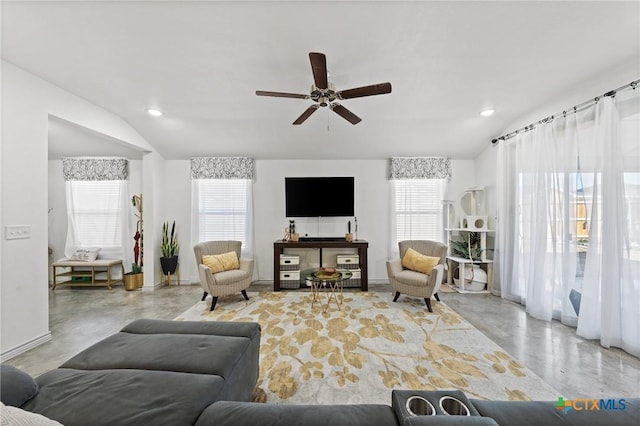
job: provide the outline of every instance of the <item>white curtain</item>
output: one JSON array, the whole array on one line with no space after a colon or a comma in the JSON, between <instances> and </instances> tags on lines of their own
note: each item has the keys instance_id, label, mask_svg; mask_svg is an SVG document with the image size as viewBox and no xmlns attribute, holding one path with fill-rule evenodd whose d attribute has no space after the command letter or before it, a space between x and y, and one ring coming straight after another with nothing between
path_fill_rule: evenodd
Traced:
<instances>
[{"instance_id":1,"label":"white curtain","mask_svg":"<svg viewBox=\"0 0 640 426\"><path fill-rule=\"evenodd\" d=\"M503 297L525 304L527 312L536 318L549 321L554 317L569 325L577 326L577 333L587 338L600 339L602 345L620 347L635 355L640 355L640 213L640 178L639 97L636 89L618 93L615 97L606 97L587 109L539 125L534 129L503 142L499 145L497 258Z\"/></svg>"},{"instance_id":2,"label":"white curtain","mask_svg":"<svg viewBox=\"0 0 640 426\"><path fill-rule=\"evenodd\" d=\"M70 257L78 248L100 248L98 258L123 259L125 266L133 264L133 247L134 243L131 222L134 217L130 209L130 202L128 192L128 181L65 181L68 223L67 237L65 247L65 257Z\"/></svg>"}]
</instances>

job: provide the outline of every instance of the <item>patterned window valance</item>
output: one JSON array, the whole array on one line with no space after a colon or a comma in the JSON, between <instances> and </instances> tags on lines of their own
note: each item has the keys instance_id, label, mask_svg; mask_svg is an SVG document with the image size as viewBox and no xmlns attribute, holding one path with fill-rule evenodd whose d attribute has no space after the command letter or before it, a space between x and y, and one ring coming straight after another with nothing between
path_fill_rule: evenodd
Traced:
<instances>
[{"instance_id":1,"label":"patterned window valance","mask_svg":"<svg viewBox=\"0 0 640 426\"><path fill-rule=\"evenodd\" d=\"M451 176L451 162L449 158L441 157L409 157L405 158L395 157L390 159L390 168L389 179L449 179Z\"/></svg>"},{"instance_id":2,"label":"patterned window valance","mask_svg":"<svg viewBox=\"0 0 640 426\"><path fill-rule=\"evenodd\" d=\"M245 157L193 157L191 160L191 175L192 179L253 179L254 159Z\"/></svg>"},{"instance_id":3,"label":"patterned window valance","mask_svg":"<svg viewBox=\"0 0 640 426\"><path fill-rule=\"evenodd\" d=\"M96 181L119 180L127 180L128 174L128 160L123 158L108 158L66 157L62 159L63 163L63 175L65 181Z\"/></svg>"}]
</instances>

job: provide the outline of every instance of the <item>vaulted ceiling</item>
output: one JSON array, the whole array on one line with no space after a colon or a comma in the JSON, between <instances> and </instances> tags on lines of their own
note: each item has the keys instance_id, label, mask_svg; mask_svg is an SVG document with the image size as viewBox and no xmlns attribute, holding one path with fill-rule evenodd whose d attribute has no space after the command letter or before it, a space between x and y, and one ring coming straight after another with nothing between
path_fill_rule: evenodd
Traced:
<instances>
[{"instance_id":1,"label":"vaulted ceiling","mask_svg":"<svg viewBox=\"0 0 640 426\"><path fill-rule=\"evenodd\" d=\"M284 1L106 2L84 1L58 2L2 1L2 58L64 89L123 117L167 159L183 159L200 155L249 155L259 159L345 158L376 159L397 156L443 155L458 159L474 159L492 140L525 114L579 84L623 63L640 63L640 2L512 2ZM313 80L308 55L311 51L326 53L330 79L338 90L388 81L394 86L391 94L346 100L341 103L363 119L354 126L327 108L320 109L299 127L291 124L313 101L255 96L256 90L308 93ZM71 143L78 138L60 136L67 124L57 122L58 136L51 139L57 144ZM155 119L146 113L148 107L160 108L165 115ZM489 107L497 109L493 117L481 118L478 112ZM56 146L57 153L80 148Z\"/></svg>"}]
</instances>

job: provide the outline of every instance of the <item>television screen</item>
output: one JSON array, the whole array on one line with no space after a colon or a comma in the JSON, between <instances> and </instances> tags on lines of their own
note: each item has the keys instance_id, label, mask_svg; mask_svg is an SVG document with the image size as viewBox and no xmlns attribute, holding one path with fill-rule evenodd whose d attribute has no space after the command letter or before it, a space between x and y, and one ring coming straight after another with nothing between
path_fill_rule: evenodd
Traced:
<instances>
[{"instance_id":1,"label":"television screen","mask_svg":"<svg viewBox=\"0 0 640 426\"><path fill-rule=\"evenodd\" d=\"M285 177L285 186L286 217L339 217L354 216L354 177Z\"/></svg>"}]
</instances>

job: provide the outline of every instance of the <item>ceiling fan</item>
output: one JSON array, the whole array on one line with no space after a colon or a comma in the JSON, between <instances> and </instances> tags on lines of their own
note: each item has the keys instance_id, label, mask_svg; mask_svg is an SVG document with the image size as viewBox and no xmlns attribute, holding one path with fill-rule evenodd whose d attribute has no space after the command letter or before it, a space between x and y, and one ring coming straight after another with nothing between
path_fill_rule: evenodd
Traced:
<instances>
[{"instance_id":1,"label":"ceiling fan","mask_svg":"<svg viewBox=\"0 0 640 426\"><path fill-rule=\"evenodd\" d=\"M313 113L321 107L328 107L336 113L354 125L360 122L360 118L339 103L333 101L376 95L391 93L391 83L387 82L340 91L336 91L334 86L328 79L326 60L326 56L322 53L311 52L309 55L314 81L309 95L282 92L262 91L256 91L256 95L263 96L279 97L301 99L312 99L315 103L305 110L292 124L299 125L309 118Z\"/></svg>"}]
</instances>

